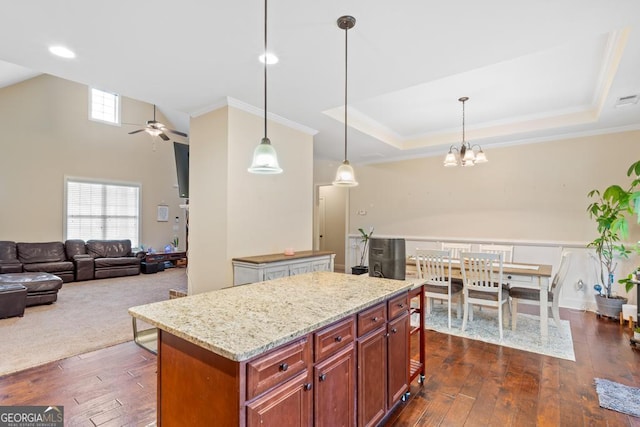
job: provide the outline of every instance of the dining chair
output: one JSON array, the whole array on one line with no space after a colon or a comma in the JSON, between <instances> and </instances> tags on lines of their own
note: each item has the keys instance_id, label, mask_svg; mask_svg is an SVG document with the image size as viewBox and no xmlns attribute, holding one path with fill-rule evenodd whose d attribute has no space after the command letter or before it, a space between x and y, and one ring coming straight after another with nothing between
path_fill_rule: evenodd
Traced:
<instances>
[{"instance_id":1,"label":"dining chair","mask_svg":"<svg viewBox=\"0 0 640 427\"><path fill-rule=\"evenodd\" d=\"M572 252L564 252L561 258L560 265L557 272L554 276L548 291L548 300L547 304L551 311L556 326L560 330L559 306L560 292L565 280L571 262L572 256ZM521 303L540 306L540 290L536 288L516 287L511 287L509 293L511 298L512 320L512 330L515 331L517 322L517 311L518 303Z\"/></svg>"},{"instance_id":2,"label":"dining chair","mask_svg":"<svg viewBox=\"0 0 640 427\"><path fill-rule=\"evenodd\" d=\"M483 244L479 244L479 252L486 253L497 253L502 254L502 258L504 263L509 263L513 262L513 249L514 249L513 245L505 245Z\"/></svg>"},{"instance_id":3,"label":"dining chair","mask_svg":"<svg viewBox=\"0 0 640 427\"><path fill-rule=\"evenodd\" d=\"M448 327L451 328L451 311L452 301L457 295L457 318L460 319L462 314L462 284L457 281L452 281L451 272L451 256L450 251L416 249L416 263L419 278L424 279L424 290L426 301L426 313L430 314L433 307L433 300L436 299L447 301L448 307Z\"/></svg>"},{"instance_id":4,"label":"dining chair","mask_svg":"<svg viewBox=\"0 0 640 427\"><path fill-rule=\"evenodd\" d=\"M503 271L503 264L501 254L491 253L469 252L461 252L460 256L463 281L463 299L464 311L462 329L464 331L466 327L472 305L495 307L498 311L498 319L500 340L503 340L503 313L508 306L509 296L509 290L503 287L502 283Z\"/></svg>"},{"instance_id":5,"label":"dining chair","mask_svg":"<svg viewBox=\"0 0 640 427\"><path fill-rule=\"evenodd\" d=\"M461 243L441 242L440 247L441 250L449 250L451 253L451 259L460 259L460 252L471 252L471 244Z\"/></svg>"}]
</instances>

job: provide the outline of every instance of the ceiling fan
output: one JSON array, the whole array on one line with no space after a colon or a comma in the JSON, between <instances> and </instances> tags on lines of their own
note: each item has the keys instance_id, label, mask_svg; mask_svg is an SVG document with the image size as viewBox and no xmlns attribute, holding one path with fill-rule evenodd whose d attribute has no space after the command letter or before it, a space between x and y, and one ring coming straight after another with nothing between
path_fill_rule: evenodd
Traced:
<instances>
[{"instance_id":1,"label":"ceiling fan","mask_svg":"<svg viewBox=\"0 0 640 427\"><path fill-rule=\"evenodd\" d=\"M179 131L167 128L164 124L161 123L156 120L156 106L154 103L153 108L153 120L147 121L145 127L128 133L131 134L135 134L143 131L153 136L158 136L165 141L171 140L165 133L171 133L187 138L188 136L187 134Z\"/></svg>"}]
</instances>

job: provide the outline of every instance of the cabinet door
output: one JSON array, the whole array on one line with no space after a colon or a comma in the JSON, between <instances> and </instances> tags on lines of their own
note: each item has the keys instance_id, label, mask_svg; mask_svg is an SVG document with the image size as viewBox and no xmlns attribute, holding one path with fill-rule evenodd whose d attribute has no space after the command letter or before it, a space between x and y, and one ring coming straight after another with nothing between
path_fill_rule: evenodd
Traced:
<instances>
[{"instance_id":1,"label":"cabinet door","mask_svg":"<svg viewBox=\"0 0 640 427\"><path fill-rule=\"evenodd\" d=\"M287 277L289 274L289 265L281 265L279 266L269 267L264 269L264 280L270 280L278 278Z\"/></svg>"},{"instance_id":2,"label":"cabinet door","mask_svg":"<svg viewBox=\"0 0 640 427\"><path fill-rule=\"evenodd\" d=\"M408 391L409 367L409 316L407 311L406 313L388 323L388 404L387 408L391 408L400 399L404 393Z\"/></svg>"},{"instance_id":3,"label":"cabinet door","mask_svg":"<svg viewBox=\"0 0 640 427\"><path fill-rule=\"evenodd\" d=\"M313 398L313 391L307 371L267 393L253 402L247 405L247 427L312 427L312 417L311 415Z\"/></svg>"},{"instance_id":4,"label":"cabinet door","mask_svg":"<svg viewBox=\"0 0 640 427\"><path fill-rule=\"evenodd\" d=\"M361 338L358 343L358 426L373 426L378 424L381 419L385 416L386 405L387 377L387 345L386 328L382 327Z\"/></svg>"},{"instance_id":5,"label":"cabinet door","mask_svg":"<svg viewBox=\"0 0 640 427\"><path fill-rule=\"evenodd\" d=\"M330 261L331 260L327 259L325 260L312 261L312 271L331 271L330 266Z\"/></svg>"},{"instance_id":6,"label":"cabinet door","mask_svg":"<svg viewBox=\"0 0 640 427\"><path fill-rule=\"evenodd\" d=\"M304 262L302 263L296 263L290 264L289 269L289 275L292 276L300 274L303 274L311 272L311 263L309 262Z\"/></svg>"},{"instance_id":7,"label":"cabinet door","mask_svg":"<svg viewBox=\"0 0 640 427\"><path fill-rule=\"evenodd\" d=\"M318 364L314 369L315 394L314 403L314 427L352 427L355 423L355 351L354 346L351 345L323 362Z\"/></svg>"}]
</instances>

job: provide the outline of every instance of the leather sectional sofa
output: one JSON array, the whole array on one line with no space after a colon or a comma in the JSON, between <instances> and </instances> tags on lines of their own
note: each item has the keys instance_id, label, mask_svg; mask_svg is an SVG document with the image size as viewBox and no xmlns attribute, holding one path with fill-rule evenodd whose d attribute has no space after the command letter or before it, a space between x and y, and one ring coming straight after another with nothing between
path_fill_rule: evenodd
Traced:
<instances>
[{"instance_id":1,"label":"leather sectional sofa","mask_svg":"<svg viewBox=\"0 0 640 427\"><path fill-rule=\"evenodd\" d=\"M26 243L17 243L9 241L0 241L0 273L41 272L51 273L59 277L65 282L78 281L140 274L140 268L141 262L144 258L144 252L133 253L130 240L90 240L86 242L79 240L68 240L64 242Z\"/></svg>"}]
</instances>

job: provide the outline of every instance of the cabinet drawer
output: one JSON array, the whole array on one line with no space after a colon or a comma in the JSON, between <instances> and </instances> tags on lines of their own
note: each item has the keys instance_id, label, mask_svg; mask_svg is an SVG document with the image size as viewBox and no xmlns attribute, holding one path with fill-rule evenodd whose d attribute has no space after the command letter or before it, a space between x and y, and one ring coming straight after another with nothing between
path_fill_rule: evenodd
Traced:
<instances>
[{"instance_id":1,"label":"cabinet drawer","mask_svg":"<svg viewBox=\"0 0 640 427\"><path fill-rule=\"evenodd\" d=\"M405 292L393 298L388 301L388 318L393 319L404 312L408 310L409 304L408 293Z\"/></svg>"},{"instance_id":2,"label":"cabinet drawer","mask_svg":"<svg viewBox=\"0 0 640 427\"><path fill-rule=\"evenodd\" d=\"M314 334L315 360L317 362L336 352L340 349L345 347L354 341L355 333L355 324L353 316L325 328L319 331Z\"/></svg>"},{"instance_id":3,"label":"cabinet drawer","mask_svg":"<svg viewBox=\"0 0 640 427\"><path fill-rule=\"evenodd\" d=\"M538 282L533 276L525 276L513 274L503 276L503 281L507 283L511 287L516 287L531 288L536 289L539 287Z\"/></svg>"},{"instance_id":4,"label":"cabinet drawer","mask_svg":"<svg viewBox=\"0 0 640 427\"><path fill-rule=\"evenodd\" d=\"M386 313L387 311L385 302L362 311L357 316L357 321L358 337L365 335L367 333L385 325L386 321Z\"/></svg>"},{"instance_id":5,"label":"cabinet drawer","mask_svg":"<svg viewBox=\"0 0 640 427\"><path fill-rule=\"evenodd\" d=\"M247 363L247 400L249 400L305 370L311 362L311 351L308 338L307 337L272 351L253 360Z\"/></svg>"}]
</instances>

